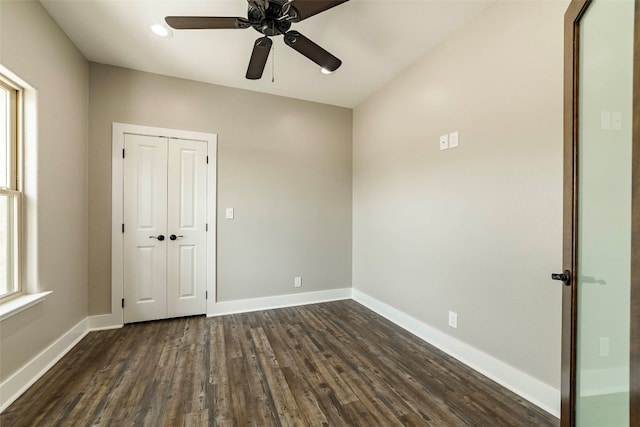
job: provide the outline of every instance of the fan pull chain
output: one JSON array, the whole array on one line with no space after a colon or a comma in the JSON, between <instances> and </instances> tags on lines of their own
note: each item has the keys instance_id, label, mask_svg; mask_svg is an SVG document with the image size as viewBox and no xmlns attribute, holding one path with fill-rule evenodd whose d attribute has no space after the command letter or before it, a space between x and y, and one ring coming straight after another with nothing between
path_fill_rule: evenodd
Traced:
<instances>
[{"instance_id":1,"label":"fan pull chain","mask_svg":"<svg viewBox=\"0 0 640 427\"><path fill-rule=\"evenodd\" d=\"M272 47L272 83L275 83L275 43Z\"/></svg>"}]
</instances>

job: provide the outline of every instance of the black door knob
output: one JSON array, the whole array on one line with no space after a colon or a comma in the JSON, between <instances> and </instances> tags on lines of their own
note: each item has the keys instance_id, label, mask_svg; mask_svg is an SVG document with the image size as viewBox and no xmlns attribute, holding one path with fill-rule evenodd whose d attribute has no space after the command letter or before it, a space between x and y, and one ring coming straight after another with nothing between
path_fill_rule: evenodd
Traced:
<instances>
[{"instance_id":1,"label":"black door knob","mask_svg":"<svg viewBox=\"0 0 640 427\"><path fill-rule=\"evenodd\" d=\"M159 235L157 236L149 236L149 238L154 238L160 241L162 241L166 238L165 237L164 235Z\"/></svg>"},{"instance_id":2,"label":"black door knob","mask_svg":"<svg viewBox=\"0 0 640 427\"><path fill-rule=\"evenodd\" d=\"M562 281L565 286L570 286L571 274L569 270L566 270L562 273L553 273L550 277L554 280Z\"/></svg>"},{"instance_id":3,"label":"black door knob","mask_svg":"<svg viewBox=\"0 0 640 427\"><path fill-rule=\"evenodd\" d=\"M173 234L169 236L170 240L174 241L179 238L180 238L184 237L181 235L177 236L174 234Z\"/></svg>"}]
</instances>

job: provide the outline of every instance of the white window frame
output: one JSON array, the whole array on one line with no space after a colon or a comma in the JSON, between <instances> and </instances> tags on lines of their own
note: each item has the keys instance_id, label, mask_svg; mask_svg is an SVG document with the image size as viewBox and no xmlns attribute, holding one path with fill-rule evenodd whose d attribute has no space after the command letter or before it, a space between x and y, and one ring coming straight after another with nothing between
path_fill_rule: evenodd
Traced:
<instances>
[{"instance_id":1,"label":"white window frame","mask_svg":"<svg viewBox=\"0 0 640 427\"><path fill-rule=\"evenodd\" d=\"M12 275L17 282L16 290L0 296L0 304L22 295L24 291L22 276L22 251L23 245L22 238L23 234L22 227L23 209L22 196L22 167L23 103L23 88L0 73L0 87L10 93L10 105L8 113L9 138L8 187L0 187L0 193L12 197L16 204L15 215L16 229L15 238L14 269Z\"/></svg>"}]
</instances>

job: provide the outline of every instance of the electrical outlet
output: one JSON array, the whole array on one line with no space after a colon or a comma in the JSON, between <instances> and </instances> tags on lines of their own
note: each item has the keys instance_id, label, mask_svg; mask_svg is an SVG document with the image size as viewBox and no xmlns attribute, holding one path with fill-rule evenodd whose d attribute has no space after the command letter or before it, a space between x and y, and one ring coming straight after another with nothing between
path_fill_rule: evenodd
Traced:
<instances>
[{"instance_id":1,"label":"electrical outlet","mask_svg":"<svg viewBox=\"0 0 640 427\"><path fill-rule=\"evenodd\" d=\"M234 208L226 208L225 215L226 219L234 219Z\"/></svg>"},{"instance_id":2,"label":"electrical outlet","mask_svg":"<svg viewBox=\"0 0 640 427\"><path fill-rule=\"evenodd\" d=\"M458 316L456 312L450 311L449 312L449 318L448 322L449 326L453 328L457 328L458 319L457 316Z\"/></svg>"},{"instance_id":3,"label":"electrical outlet","mask_svg":"<svg viewBox=\"0 0 640 427\"><path fill-rule=\"evenodd\" d=\"M609 356L610 351L609 338L610 337L600 337L599 340L599 356L601 357L605 357Z\"/></svg>"},{"instance_id":4,"label":"electrical outlet","mask_svg":"<svg viewBox=\"0 0 640 427\"><path fill-rule=\"evenodd\" d=\"M458 131L456 131L449 134L449 148L453 148L458 147L459 143L459 136Z\"/></svg>"},{"instance_id":5,"label":"electrical outlet","mask_svg":"<svg viewBox=\"0 0 640 427\"><path fill-rule=\"evenodd\" d=\"M300 278L299 276L294 278L294 287L296 287L297 288L302 286L301 277Z\"/></svg>"}]
</instances>

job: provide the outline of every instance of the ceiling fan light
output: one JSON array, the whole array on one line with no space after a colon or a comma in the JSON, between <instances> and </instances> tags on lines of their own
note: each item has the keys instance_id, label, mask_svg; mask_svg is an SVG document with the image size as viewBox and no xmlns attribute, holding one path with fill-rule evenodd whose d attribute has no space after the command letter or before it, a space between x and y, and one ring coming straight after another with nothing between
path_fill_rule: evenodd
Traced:
<instances>
[{"instance_id":1,"label":"ceiling fan light","mask_svg":"<svg viewBox=\"0 0 640 427\"><path fill-rule=\"evenodd\" d=\"M160 37L166 38L170 38L172 35L172 33L170 29L164 25L160 24L155 24L151 26L151 31L156 35Z\"/></svg>"},{"instance_id":2,"label":"ceiling fan light","mask_svg":"<svg viewBox=\"0 0 640 427\"><path fill-rule=\"evenodd\" d=\"M342 65L342 61L332 55L327 53L327 54L330 57L318 63L321 64L321 72L326 75L332 74Z\"/></svg>"}]
</instances>

